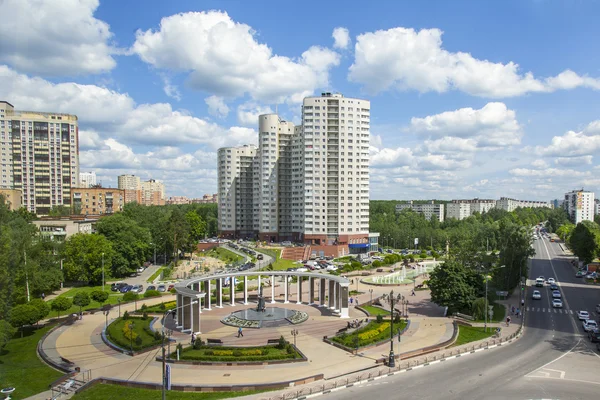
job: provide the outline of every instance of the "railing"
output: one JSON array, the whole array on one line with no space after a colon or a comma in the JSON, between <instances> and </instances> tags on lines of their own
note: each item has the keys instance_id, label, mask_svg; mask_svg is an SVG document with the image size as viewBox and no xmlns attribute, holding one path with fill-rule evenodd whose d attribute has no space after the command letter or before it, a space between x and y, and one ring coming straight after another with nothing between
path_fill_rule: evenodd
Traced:
<instances>
[{"instance_id":1,"label":"railing","mask_svg":"<svg viewBox=\"0 0 600 400\"><path fill-rule=\"evenodd\" d=\"M523 321L516 332L504 338L492 339L476 344L459 346L448 350L442 350L440 354L428 355L412 360L398 360L395 368L377 366L367 371L361 371L342 377L336 377L323 381L316 385L312 385L274 395L264 399L274 400L297 399L317 393L327 394L334 389L341 387L348 387L373 380L378 377L390 375L403 370L410 370L416 367L429 365L431 362L443 361L451 357L459 357L464 354L469 353L473 353L481 349L485 349L511 341L521 335L523 330Z\"/></svg>"}]
</instances>

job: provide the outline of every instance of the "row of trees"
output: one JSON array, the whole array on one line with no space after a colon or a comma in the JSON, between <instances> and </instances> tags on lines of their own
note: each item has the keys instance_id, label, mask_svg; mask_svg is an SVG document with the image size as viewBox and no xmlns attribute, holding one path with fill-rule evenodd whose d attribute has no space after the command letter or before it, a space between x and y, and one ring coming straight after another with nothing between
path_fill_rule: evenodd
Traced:
<instances>
[{"instance_id":1,"label":"row of trees","mask_svg":"<svg viewBox=\"0 0 600 400\"><path fill-rule=\"evenodd\" d=\"M75 234L65 241L49 240L39 233L35 225L28 223L36 217L25 210L11 211L0 195L0 319L7 319L11 308L17 305L27 303L28 299L40 298L42 293L50 293L59 288L62 282L73 282L96 285L101 283L103 265L106 278L128 276L145 262L153 259L156 251L157 260L166 264L176 258L180 252L190 252L199 240L217 234L217 208L215 204L202 204L155 206L142 206L135 203L127 204L123 212L102 218L96 225L97 234Z\"/></svg>"},{"instance_id":2,"label":"row of trees","mask_svg":"<svg viewBox=\"0 0 600 400\"><path fill-rule=\"evenodd\" d=\"M566 218L564 211L544 208L521 208L511 212L498 209L494 209L482 214L477 213L463 220L449 219L441 223L435 217L428 221L422 214L409 210L395 213L395 201L371 201L371 230L381 232L380 238L383 243L398 247L413 247L414 238L418 238L421 246L441 251L448 247L447 261L430 274L429 285L433 302L443 306L448 306L450 312L459 312L472 313L485 295L485 277L490 275L490 293L500 290L509 291L519 284L521 278L528 275L527 259L535 254L532 245L532 226L543 221L551 221L558 227Z\"/></svg>"},{"instance_id":3,"label":"row of trees","mask_svg":"<svg viewBox=\"0 0 600 400\"><path fill-rule=\"evenodd\" d=\"M573 253L582 261L586 264L593 261L600 256L600 226L598 222L585 220L575 225L569 222L567 222L558 227L556 233L564 242L568 244Z\"/></svg>"}]
</instances>

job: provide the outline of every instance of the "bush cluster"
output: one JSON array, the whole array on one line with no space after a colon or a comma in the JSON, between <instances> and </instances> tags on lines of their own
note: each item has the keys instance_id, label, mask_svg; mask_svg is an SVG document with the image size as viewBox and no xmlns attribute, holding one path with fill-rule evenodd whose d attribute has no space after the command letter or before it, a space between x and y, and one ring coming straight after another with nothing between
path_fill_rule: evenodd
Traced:
<instances>
[{"instance_id":1,"label":"bush cluster","mask_svg":"<svg viewBox=\"0 0 600 400\"><path fill-rule=\"evenodd\" d=\"M161 296L160 292L159 292L156 290L148 290L144 293L143 297L146 298L157 297Z\"/></svg>"}]
</instances>

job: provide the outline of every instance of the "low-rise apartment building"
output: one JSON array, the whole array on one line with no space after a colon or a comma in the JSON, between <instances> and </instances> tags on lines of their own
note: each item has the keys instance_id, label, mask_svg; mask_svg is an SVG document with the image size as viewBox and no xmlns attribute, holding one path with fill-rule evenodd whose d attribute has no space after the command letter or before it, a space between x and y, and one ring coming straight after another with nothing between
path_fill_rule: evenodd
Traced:
<instances>
[{"instance_id":1,"label":"low-rise apartment building","mask_svg":"<svg viewBox=\"0 0 600 400\"><path fill-rule=\"evenodd\" d=\"M125 201L124 191L116 188L77 188L73 190L73 201L74 209L79 211L80 214L85 215L104 215L111 214L122 211Z\"/></svg>"},{"instance_id":2,"label":"low-rise apartment building","mask_svg":"<svg viewBox=\"0 0 600 400\"><path fill-rule=\"evenodd\" d=\"M396 204L396 212L399 212L405 209L411 209L418 213L422 213L427 220L431 220L432 217L435 217L439 222L443 222L445 217L445 209L444 204L437 203L437 204L433 201L426 203L414 203L412 200L407 203Z\"/></svg>"},{"instance_id":3,"label":"low-rise apartment building","mask_svg":"<svg viewBox=\"0 0 600 400\"><path fill-rule=\"evenodd\" d=\"M15 189L4 189L0 188L0 193L4 198L9 210L15 211L21 208L23 204L22 199L22 194L21 190Z\"/></svg>"}]
</instances>

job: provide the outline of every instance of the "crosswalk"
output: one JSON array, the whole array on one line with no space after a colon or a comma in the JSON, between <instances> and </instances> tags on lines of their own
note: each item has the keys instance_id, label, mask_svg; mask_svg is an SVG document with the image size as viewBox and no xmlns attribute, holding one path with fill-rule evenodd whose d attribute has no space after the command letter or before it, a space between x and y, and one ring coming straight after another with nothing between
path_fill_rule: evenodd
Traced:
<instances>
[{"instance_id":1,"label":"crosswalk","mask_svg":"<svg viewBox=\"0 0 600 400\"><path fill-rule=\"evenodd\" d=\"M549 313L562 314L577 315L577 311L573 311L572 309L556 308L533 307L526 307L526 312L534 312ZM589 316L593 318L597 317L596 313L595 312L591 312Z\"/></svg>"}]
</instances>

